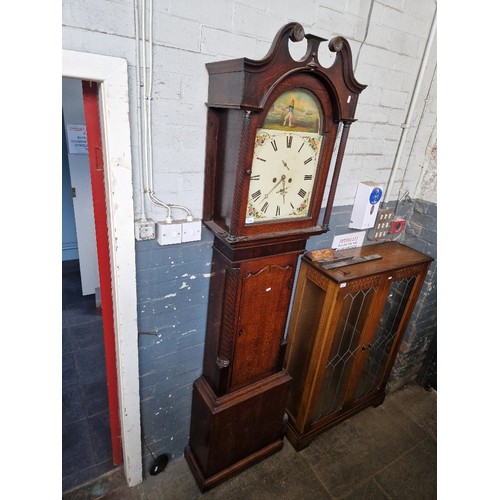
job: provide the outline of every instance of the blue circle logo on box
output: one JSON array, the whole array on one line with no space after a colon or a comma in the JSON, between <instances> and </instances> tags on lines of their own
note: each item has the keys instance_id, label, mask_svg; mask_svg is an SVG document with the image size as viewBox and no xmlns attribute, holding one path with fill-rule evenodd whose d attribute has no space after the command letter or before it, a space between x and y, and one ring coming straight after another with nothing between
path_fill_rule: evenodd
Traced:
<instances>
[{"instance_id":1,"label":"blue circle logo on box","mask_svg":"<svg viewBox=\"0 0 500 500\"><path fill-rule=\"evenodd\" d=\"M382 196L382 189L378 187L377 187L373 189L370 195L369 200L370 204L374 205L378 203L380 200Z\"/></svg>"}]
</instances>

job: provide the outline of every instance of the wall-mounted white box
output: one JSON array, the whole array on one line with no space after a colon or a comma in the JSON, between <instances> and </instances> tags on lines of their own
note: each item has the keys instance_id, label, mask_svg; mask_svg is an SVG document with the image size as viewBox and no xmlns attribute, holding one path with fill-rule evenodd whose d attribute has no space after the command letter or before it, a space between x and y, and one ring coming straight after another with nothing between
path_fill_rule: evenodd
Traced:
<instances>
[{"instance_id":1,"label":"wall-mounted white box","mask_svg":"<svg viewBox=\"0 0 500 500\"><path fill-rule=\"evenodd\" d=\"M182 222L182 243L186 242L197 241L201 240L201 220L194 220L192 221Z\"/></svg>"},{"instance_id":2,"label":"wall-mounted white box","mask_svg":"<svg viewBox=\"0 0 500 500\"><path fill-rule=\"evenodd\" d=\"M135 237L138 241L155 239L155 221L147 219L149 220L138 220L134 221L134 227Z\"/></svg>"},{"instance_id":3,"label":"wall-mounted white box","mask_svg":"<svg viewBox=\"0 0 500 500\"><path fill-rule=\"evenodd\" d=\"M168 223L164 221L159 221L156 226L157 231L157 242L161 245L167 245L181 243L182 241L182 223Z\"/></svg>"},{"instance_id":4,"label":"wall-mounted white box","mask_svg":"<svg viewBox=\"0 0 500 500\"><path fill-rule=\"evenodd\" d=\"M383 192L382 184L370 181L364 181L358 183L357 189L353 206L349 228L358 229L363 229L372 228L375 224L376 219Z\"/></svg>"}]
</instances>

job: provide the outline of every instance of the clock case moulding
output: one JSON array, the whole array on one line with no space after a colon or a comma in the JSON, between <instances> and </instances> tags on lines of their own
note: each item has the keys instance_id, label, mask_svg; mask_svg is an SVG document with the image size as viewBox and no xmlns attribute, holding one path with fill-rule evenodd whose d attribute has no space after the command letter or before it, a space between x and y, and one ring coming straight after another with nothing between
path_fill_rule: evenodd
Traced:
<instances>
[{"instance_id":1,"label":"clock case moulding","mask_svg":"<svg viewBox=\"0 0 500 500\"><path fill-rule=\"evenodd\" d=\"M283 448L285 409L291 378L283 368L286 345L285 330L298 261L310 236L328 231L328 225L350 125L353 121L359 94L366 87L357 82L353 75L351 51L346 39L338 36L329 42L329 49L337 53L332 67L324 68L318 62L318 44L327 40L314 35L305 35L301 24L291 22L279 30L267 55L260 61L244 58L207 64L209 79L205 183L203 222L214 235L212 264L202 376L194 382L189 443L185 451L185 457L201 491L205 491ZM251 224L246 223L247 202L256 133L277 97L292 88L306 89L314 94L320 106L322 143L309 210L304 217ZM323 223L317 223L340 121L343 125ZM301 61L295 61L289 53L288 40L297 42L306 37L307 49Z\"/></svg>"},{"instance_id":2,"label":"clock case moulding","mask_svg":"<svg viewBox=\"0 0 500 500\"><path fill-rule=\"evenodd\" d=\"M328 231L331 212L349 129L354 117L359 95L366 86L358 83L353 74L351 49L346 39L340 36L333 38L327 46L337 55L332 66L325 68L318 61L319 44L328 40L315 35L307 34L299 23L289 23L278 32L267 55L261 61L246 58L210 63L206 65L209 75L205 177L203 219L206 226L231 249L245 248L268 241L272 244L279 238L286 242L306 239L310 236ZM275 99L288 89L299 87L310 89L321 103L323 118L321 126L324 136L318 164L318 172L308 216L301 219L245 225L248 190L256 131L263 123ZM323 222L318 225L318 219L340 121L343 127ZM308 41L306 51L301 60L297 61L290 56L288 41L297 42L304 38Z\"/></svg>"}]
</instances>

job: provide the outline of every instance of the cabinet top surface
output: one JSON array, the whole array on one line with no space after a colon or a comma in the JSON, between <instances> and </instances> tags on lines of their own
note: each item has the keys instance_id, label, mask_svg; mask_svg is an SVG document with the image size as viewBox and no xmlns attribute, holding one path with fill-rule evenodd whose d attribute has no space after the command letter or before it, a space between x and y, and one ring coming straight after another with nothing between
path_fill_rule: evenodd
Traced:
<instances>
[{"instance_id":1,"label":"cabinet top surface","mask_svg":"<svg viewBox=\"0 0 500 500\"><path fill-rule=\"evenodd\" d=\"M381 259L373 260L344 266L329 270L323 269L319 263L313 262L307 259L302 259L302 263L309 265L335 281L340 283L378 273L389 272L393 270L415 265L431 262L434 258L397 242L387 242L378 244L370 245L347 250L339 251L343 256L356 258L357 257L364 257L375 254L380 255Z\"/></svg>"}]
</instances>

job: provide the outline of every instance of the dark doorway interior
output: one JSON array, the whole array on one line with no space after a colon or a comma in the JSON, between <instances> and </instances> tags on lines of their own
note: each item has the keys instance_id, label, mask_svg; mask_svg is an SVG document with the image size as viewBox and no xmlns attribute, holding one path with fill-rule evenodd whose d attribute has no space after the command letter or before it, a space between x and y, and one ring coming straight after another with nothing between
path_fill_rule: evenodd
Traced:
<instances>
[{"instance_id":1,"label":"dark doorway interior","mask_svg":"<svg viewBox=\"0 0 500 500\"><path fill-rule=\"evenodd\" d=\"M97 477L113 468L107 387L102 319L100 308L96 307L96 295L82 296L79 264L78 260L62 261L62 455L62 490L65 491Z\"/></svg>"}]
</instances>

